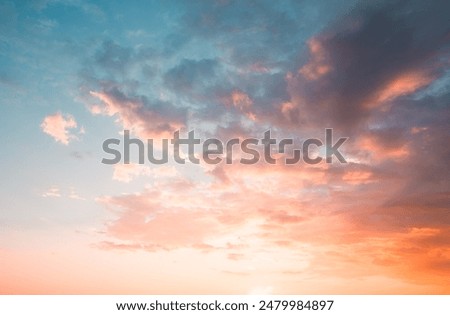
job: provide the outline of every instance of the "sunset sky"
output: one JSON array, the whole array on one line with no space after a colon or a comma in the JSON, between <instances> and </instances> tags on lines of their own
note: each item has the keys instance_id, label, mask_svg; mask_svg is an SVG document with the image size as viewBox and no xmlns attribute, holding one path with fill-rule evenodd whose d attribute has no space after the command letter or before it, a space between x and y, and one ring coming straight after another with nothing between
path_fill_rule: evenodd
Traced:
<instances>
[{"instance_id":1,"label":"sunset sky","mask_svg":"<svg viewBox=\"0 0 450 315\"><path fill-rule=\"evenodd\" d=\"M0 1L0 129L2 139L0 153L0 294L450 294L450 29L448 1L112 1L65 0ZM171 157L169 164L102 164L102 142L109 138L121 139L125 129L135 138L160 140L172 137L174 130L193 131L202 139L261 138L267 129L278 139L289 136L299 143L310 137L323 139L326 128L333 128L334 137L349 137L341 149L348 163L286 164L279 162L292 152L273 153L280 160L273 166L262 161L254 165L232 164L176 164Z\"/></svg>"}]
</instances>

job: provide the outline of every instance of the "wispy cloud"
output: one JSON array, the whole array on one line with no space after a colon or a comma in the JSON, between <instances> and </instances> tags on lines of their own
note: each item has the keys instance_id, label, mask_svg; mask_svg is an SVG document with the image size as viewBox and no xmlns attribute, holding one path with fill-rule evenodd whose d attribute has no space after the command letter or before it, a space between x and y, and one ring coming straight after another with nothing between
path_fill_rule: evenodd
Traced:
<instances>
[{"instance_id":1,"label":"wispy cloud","mask_svg":"<svg viewBox=\"0 0 450 315\"><path fill-rule=\"evenodd\" d=\"M59 188L55 186L52 187L47 190L47 191L42 194L42 197L61 197L61 194Z\"/></svg>"}]
</instances>

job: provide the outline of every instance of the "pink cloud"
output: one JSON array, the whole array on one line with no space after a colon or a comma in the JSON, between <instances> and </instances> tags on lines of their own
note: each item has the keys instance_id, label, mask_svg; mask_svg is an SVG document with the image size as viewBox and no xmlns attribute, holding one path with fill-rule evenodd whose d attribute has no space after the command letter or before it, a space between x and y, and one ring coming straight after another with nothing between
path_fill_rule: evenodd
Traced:
<instances>
[{"instance_id":1,"label":"pink cloud","mask_svg":"<svg viewBox=\"0 0 450 315\"><path fill-rule=\"evenodd\" d=\"M408 71L410 72L403 73L399 75L386 84L386 86L379 91L376 100L376 104L382 103L386 101L392 100L400 96L410 94L428 85L435 79L431 76L425 71Z\"/></svg>"},{"instance_id":2,"label":"pink cloud","mask_svg":"<svg viewBox=\"0 0 450 315\"><path fill-rule=\"evenodd\" d=\"M67 146L71 140L77 139L77 137L70 132L70 129L74 129L77 128L77 123L72 115L64 115L59 112L52 115L46 116L40 126L43 132L53 137L57 143L59 142Z\"/></svg>"},{"instance_id":3,"label":"pink cloud","mask_svg":"<svg viewBox=\"0 0 450 315\"><path fill-rule=\"evenodd\" d=\"M308 43L308 45L311 57L310 61L299 69L299 73L309 80L316 80L329 73L332 69L329 63L326 50L323 46L320 40L316 39L317 38L312 38Z\"/></svg>"},{"instance_id":4,"label":"pink cloud","mask_svg":"<svg viewBox=\"0 0 450 315\"><path fill-rule=\"evenodd\" d=\"M249 95L244 92L240 90L236 89L231 92L228 96L224 97L223 102L224 100L225 105L230 106L235 108L241 113L245 114L249 119L254 121L256 120L256 116L254 112L253 113L253 108L254 102Z\"/></svg>"},{"instance_id":5,"label":"pink cloud","mask_svg":"<svg viewBox=\"0 0 450 315\"><path fill-rule=\"evenodd\" d=\"M145 99L134 97L127 97L116 89L111 91L100 91L102 92L91 91L90 94L103 102L102 106L96 105L89 108L93 115L103 115L117 117L116 122L122 125L123 128L130 130L142 138L152 138L169 137L177 130L184 126L184 114L182 110L168 104L151 105L147 103Z\"/></svg>"}]
</instances>

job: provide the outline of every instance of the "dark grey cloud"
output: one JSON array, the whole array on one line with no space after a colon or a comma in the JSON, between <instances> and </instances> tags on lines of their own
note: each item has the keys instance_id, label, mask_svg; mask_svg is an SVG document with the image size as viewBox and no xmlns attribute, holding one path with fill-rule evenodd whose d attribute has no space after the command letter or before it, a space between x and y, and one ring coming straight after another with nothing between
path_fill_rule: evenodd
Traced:
<instances>
[{"instance_id":1,"label":"dark grey cloud","mask_svg":"<svg viewBox=\"0 0 450 315\"><path fill-rule=\"evenodd\" d=\"M305 39L322 28L334 16L352 5L352 1L337 5L330 2L326 4L313 1L283 1L275 4L271 1L199 1L194 4L190 3L186 7L186 11L182 22L185 32L213 43L224 50L235 65L242 66L249 65L258 61L267 66L281 65L292 61L292 57L303 44Z\"/></svg>"},{"instance_id":2,"label":"dark grey cloud","mask_svg":"<svg viewBox=\"0 0 450 315\"><path fill-rule=\"evenodd\" d=\"M377 2L369 4L349 13L346 17L314 37L325 55L322 62L330 67L330 71L317 79L309 80L300 73L295 73L289 90L301 105L301 116L313 123L327 124L349 130L360 127L375 111L369 106L371 102L376 102L373 98L390 82L402 74L414 71L436 77L442 75L443 66L448 66L448 61L443 61L448 57L449 37L448 20L442 12L448 12L450 8L448 2L442 1L430 2L399 1L383 3ZM309 58L314 59L314 51Z\"/></svg>"},{"instance_id":3,"label":"dark grey cloud","mask_svg":"<svg viewBox=\"0 0 450 315\"><path fill-rule=\"evenodd\" d=\"M368 106L391 81L409 71L423 72L434 79L441 76L447 65L448 31L445 14L448 5L443 1L428 3L416 1L375 2L354 4L351 0L340 6L310 2L284 2L276 6L268 1L199 1L187 5L179 4L184 11L173 32L166 35L161 47L155 48L149 43L132 47L109 40L104 40L92 55L83 72L85 84L107 90L116 88L130 95L145 95L151 99L159 98L157 94L164 94L170 102L190 106L192 122L209 121L220 121L225 115L230 126L239 121L244 113L229 105L229 97L235 90L244 93L252 100L252 112L259 122L293 131L308 128L333 127L348 135L360 135L368 132L368 125L390 129L384 132L390 140L391 121L401 120L394 111L394 106L385 113L377 107ZM316 52L308 51L307 40L318 42L324 55L319 62L329 66L330 71L313 81L297 71L314 62ZM395 98L396 104L409 103L412 92ZM198 49L197 44L204 42L204 49ZM401 133L410 127L405 122ZM292 106L283 108L283 104L291 102ZM406 111L409 117L416 113ZM317 20L317 25L312 25L313 19Z\"/></svg>"},{"instance_id":4,"label":"dark grey cloud","mask_svg":"<svg viewBox=\"0 0 450 315\"><path fill-rule=\"evenodd\" d=\"M110 71L123 73L130 65L131 60L133 52L132 48L123 47L114 42L109 40L103 42L101 48L96 52L95 59L96 63L102 68Z\"/></svg>"},{"instance_id":5,"label":"dark grey cloud","mask_svg":"<svg viewBox=\"0 0 450 315\"><path fill-rule=\"evenodd\" d=\"M203 89L216 80L216 71L219 65L217 61L212 59L205 59L197 60L183 59L179 64L169 70L164 76L164 83L170 88L179 93L190 91L194 89Z\"/></svg>"}]
</instances>

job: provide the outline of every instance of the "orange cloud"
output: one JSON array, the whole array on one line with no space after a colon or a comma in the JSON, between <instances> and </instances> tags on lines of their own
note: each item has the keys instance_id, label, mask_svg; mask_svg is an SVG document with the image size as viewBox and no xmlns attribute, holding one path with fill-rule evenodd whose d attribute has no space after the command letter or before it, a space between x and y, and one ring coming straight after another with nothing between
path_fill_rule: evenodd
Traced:
<instances>
[{"instance_id":1,"label":"orange cloud","mask_svg":"<svg viewBox=\"0 0 450 315\"><path fill-rule=\"evenodd\" d=\"M314 38L308 42L308 44L310 55L311 60L305 65L299 69L299 73L309 80L316 80L329 73L332 69L327 60L327 53L322 44L318 39Z\"/></svg>"},{"instance_id":2,"label":"orange cloud","mask_svg":"<svg viewBox=\"0 0 450 315\"><path fill-rule=\"evenodd\" d=\"M387 145L387 144L382 142L380 138L373 134L371 135L367 135L360 137L357 144L359 149L365 151L376 161L388 159L402 159L407 157L410 155L410 151L408 143L403 142L399 142Z\"/></svg>"},{"instance_id":3,"label":"orange cloud","mask_svg":"<svg viewBox=\"0 0 450 315\"><path fill-rule=\"evenodd\" d=\"M232 106L238 110L239 112L243 113L250 119L254 121L256 118L255 114L253 112L253 101L248 94L247 94L242 91L238 90L233 90L231 94L224 99L224 103L228 106Z\"/></svg>"},{"instance_id":4,"label":"orange cloud","mask_svg":"<svg viewBox=\"0 0 450 315\"><path fill-rule=\"evenodd\" d=\"M393 99L400 96L410 94L417 91L419 89L426 86L432 82L435 79L424 71L409 71L411 72L402 73L386 84L386 86L379 91L376 99L375 104L379 104Z\"/></svg>"},{"instance_id":5,"label":"orange cloud","mask_svg":"<svg viewBox=\"0 0 450 315\"><path fill-rule=\"evenodd\" d=\"M372 181L373 174L371 172L367 171L349 171L344 174L342 178L345 182L347 182L351 184L359 184L368 183Z\"/></svg>"}]
</instances>

